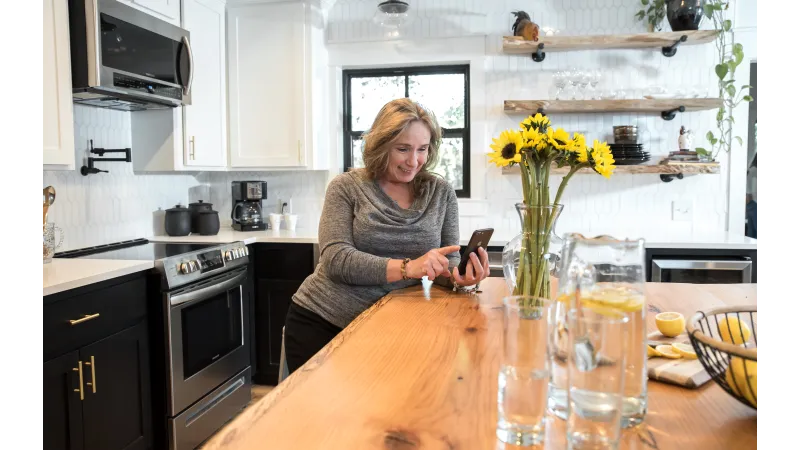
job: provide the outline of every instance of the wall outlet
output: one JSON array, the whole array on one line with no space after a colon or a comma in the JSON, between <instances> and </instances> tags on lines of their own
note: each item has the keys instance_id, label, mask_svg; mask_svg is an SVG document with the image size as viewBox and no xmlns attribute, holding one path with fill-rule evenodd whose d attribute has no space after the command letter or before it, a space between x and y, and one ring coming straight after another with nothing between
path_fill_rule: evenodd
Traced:
<instances>
[{"instance_id":1,"label":"wall outlet","mask_svg":"<svg viewBox=\"0 0 800 450\"><path fill-rule=\"evenodd\" d=\"M292 198L290 197L288 198L280 198L278 199L277 210L276 212L281 213L282 209L284 213L293 213L292 204ZM284 203L286 203L286 207L283 207Z\"/></svg>"},{"instance_id":2,"label":"wall outlet","mask_svg":"<svg viewBox=\"0 0 800 450\"><path fill-rule=\"evenodd\" d=\"M692 221L693 215L693 200L679 200L672 202L672 221Z\"/></svg>"}]
</instances>

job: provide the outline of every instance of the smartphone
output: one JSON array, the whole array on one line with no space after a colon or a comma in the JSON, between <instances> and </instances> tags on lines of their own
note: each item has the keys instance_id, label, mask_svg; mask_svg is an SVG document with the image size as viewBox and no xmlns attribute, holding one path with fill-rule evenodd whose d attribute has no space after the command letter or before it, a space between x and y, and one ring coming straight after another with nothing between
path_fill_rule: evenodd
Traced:
<instances>
[{"instance_id":1,"label":"smartphone","mask_svg":"<svg viewBox=\"0 0 800 450\"><path fill-rule=\"evenodd\" d=\"M467 265L470 260L468 256L472 253L477 253L479 247L483 247L486 250L491 237L493 233L493 228L488 228L484 229L479 229L474 231L470 240L466 248L461 255L461 260L458 269L460 275L464 277Z\"/></svg>"}]
</instances>

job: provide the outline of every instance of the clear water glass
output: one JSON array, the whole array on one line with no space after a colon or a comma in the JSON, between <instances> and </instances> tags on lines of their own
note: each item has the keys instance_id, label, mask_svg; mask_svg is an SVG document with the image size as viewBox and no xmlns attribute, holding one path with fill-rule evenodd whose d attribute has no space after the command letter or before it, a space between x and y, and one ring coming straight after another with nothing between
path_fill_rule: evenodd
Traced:
<instances>
[{"instance_id":1,"label":"clear water glass","mask_svg":"<svg viewBox=\"0 0 800 450\"><path fill-rule=\"evenodd\" d=\"M618 449L622 425L626 354L629 339L629 317L622 312L603 308L587 308L573 309L568 315L571 354L568 366L568 399L567 434L568 449Z\"/></svg>"},{"instance_id":2,"label":"clear water glass","mask_svg":"<svg viewBox=\"0 0 800 450\"><path fill-rule=\"evenodd\" d=\"M553 322L551 308L552 304L549 300L530 296L510 296L503 299L504 316L503 323L503 354L498 379L497 401L498 413L496 436L502 443L528 446L541 443L544 438L549 376L549 340L550 326Z\"/></svg>"}]
</instances>

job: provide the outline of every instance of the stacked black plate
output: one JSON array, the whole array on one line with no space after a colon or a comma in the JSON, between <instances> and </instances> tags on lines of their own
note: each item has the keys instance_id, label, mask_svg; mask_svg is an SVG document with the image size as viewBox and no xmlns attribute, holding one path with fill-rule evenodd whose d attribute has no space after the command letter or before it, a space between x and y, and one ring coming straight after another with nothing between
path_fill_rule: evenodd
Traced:
<instances>
[{"instance_id":1,"label":"stacked black plate","mask_svg":"<svg viewBox=\"0 0 800 450\"><path fill-rule=\"evenodd\" d=\"M621 144L613 143L609 145L616 165L631 165L642 164L650 160L650 153L642 150L642 144Z\"/></svg>"}]
</instances>

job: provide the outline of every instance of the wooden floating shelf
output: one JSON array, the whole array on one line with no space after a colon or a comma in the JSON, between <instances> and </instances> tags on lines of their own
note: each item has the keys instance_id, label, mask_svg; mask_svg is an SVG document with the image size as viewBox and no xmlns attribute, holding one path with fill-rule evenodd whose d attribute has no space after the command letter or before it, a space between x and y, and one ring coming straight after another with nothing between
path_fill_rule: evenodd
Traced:
<instances>
[{"instance_id":1,"label":"wooden floating shelf","mask_svg":"<svg viewBox=\"0 0 800 450\"><path fill-rule=\"evenodd\" d=\"M722 100L718 98L690 98L686 99L625 99L603 100L504 100L504 111L508 113L517 113L534 114L541 109L546 113L591 113L614 112L634 112L653 113L678 110L682 105L688 111L695 111L717 109L722 106Z\"/></svg>"},{"instance_id":2,"label":"wooden floating shelf","mask_svg":"<svg viewBox=\"0 0 800 450\"><path fill-rule=\"evenodd\" d=\"M631 165L620 165L615 167L614 174L659 174L663 175L692 174L717 174L721 171L718 163L695 163L679 164L673 163L671 164L653 164ZM571 169L567 166L558 169L554 164L550 171L550 175L565 175ZM520 167L516 164L515 166L502 168L502 174L520 174ZM601 176L589 168L585 168L578 171L575 175L584 174L593 174Z\"/></svg>"},{"instance_id":3,"label":"wooden floating shelf","mask_svg":"<svg viewBox=\"0 0 800 450\"><path fill-rule=\"evenodd\" d=\"M597 49L659 49L672 46L684 36L688 38L679 45L694 45L708 43L716 39L718 30L697 30L695 31L665 32L619 35L586 35L564 36L540 36L538 41L527 41L518 36L503 36L503 52L509 54L529 54L536 53L539 44L544 44L543 52L570 51Z\"/></svg>"}]
</instances>

